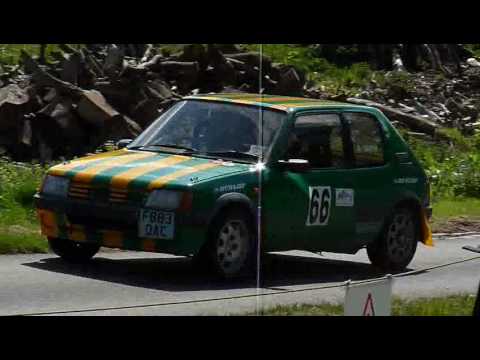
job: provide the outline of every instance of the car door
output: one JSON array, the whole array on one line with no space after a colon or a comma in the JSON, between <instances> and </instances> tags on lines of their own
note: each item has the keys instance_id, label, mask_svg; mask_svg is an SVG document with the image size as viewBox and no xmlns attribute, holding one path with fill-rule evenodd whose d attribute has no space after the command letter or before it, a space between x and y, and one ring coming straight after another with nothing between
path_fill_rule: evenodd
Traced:
<instances>
[{"instance_id":1,"label":"car door","mask_svg":"<svg viewBox=\"0 0 480 360\"><path fill-rule=\"evenodd\" d=\"M289 140L289 145L283 157L284 160L300 159L310 161L310 170L302 172L294 172L286 170L271 177L267 188L275 189L275 183L283 190L275 195L278 206L274 211L275 216L266 215L268 227L287 243L293 248L317 251L341 251L350 245L353 232L354 205L350 180L344 176L344 170L349 167L349 162L346 149L347 134L342 120L338 112L303 112L297 115ZM271 223L274 219L276 226L272 230Z\"/></svg>"},{"instance_id":2,"label":"car door","mask_svg":"<svg viewBox=\"0 0 480 360\"><path fill-rule=\"evenodd\" d=\"M373 114L357 111L347 111L342 113L350 135L352 152L352 167L348 171L348 176L351 180L355 191L355 246L360 247L373 240L381 230L383 222L390 209L393 195L392 186L393 182L391 164L387 161L386 150L386 139L385 132L380 122Z\"/></svg>"}]
</instances>

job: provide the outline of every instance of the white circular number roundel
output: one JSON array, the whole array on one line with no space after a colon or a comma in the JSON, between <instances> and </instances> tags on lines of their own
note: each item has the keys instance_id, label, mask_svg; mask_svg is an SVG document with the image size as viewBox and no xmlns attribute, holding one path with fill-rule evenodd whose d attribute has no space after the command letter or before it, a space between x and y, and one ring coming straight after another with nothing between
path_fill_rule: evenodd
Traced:
<instances>
[{"instance_id":1,"label":"white circular number roundel","mask_svg":"<svg viewBox=\"0 0 480 360\"><path fill-rule=\"evenodd\" d=\"M331 201L331 187L317 186L319 187L309 187L309 208L306 223L307 226L322 225L327 225L329 220Z\"/></svg>"}]
</instances>

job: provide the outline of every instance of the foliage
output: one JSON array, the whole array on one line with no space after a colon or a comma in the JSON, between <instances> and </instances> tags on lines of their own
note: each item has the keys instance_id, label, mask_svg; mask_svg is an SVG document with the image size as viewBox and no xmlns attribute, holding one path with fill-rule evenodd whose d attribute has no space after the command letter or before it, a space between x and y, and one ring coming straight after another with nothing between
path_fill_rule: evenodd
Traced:
<instances>
[{"instance_id":1,"label":"foliage","mask_svg":"<svg viewBox=\"0 0 480 360\"><path fill-rule=\"evenodd\" d=\"M310 85L322 87L324 91L335 94L342 93L349 95L353 95L368 84L372 77L373 72L368 64L362 62L353 64L350 66L338 66L331 63L325 59L317 56L315 48L293 44L263 44L262 48L265 55L271 58L273 62L282 63L295 66L299 70L305 73ZM249 44L245 46L247 50L254 51L259 51L261 47L257 44Z\"/></svg>"},{"instance_id":2,"label":"foliage","mask_svg":"<svg viewBox=\"0 0 480 360\"><path fill-rule=\"evenodd\" d=\"M388 96L396 99L402 99L410 96L410 95L414 90L415 86L412 77L410 73L398 71L386 72L381 72L379 71L375 73L375 80L380 88L388 89Z\"/></svg>"},{"instance_id":3,"label":"foliage","mask_svg":"<svg viewBox=\"0 0 480 360\"><path fill-rule=\"evenodd\" d=\"M0 253L46 252L47 248L47 241L39 234L38 225L33 206L33 197L35 193L40 185L45 169L38 165L16 164L12 163L5 159L0 159Z\"/></svg>"},{"instance_id":4,"label":"foliage","mask_svg":"<svg viewBox=\"0 0 480 360\"><path fill-rule=\"evenodd\" d=\"M465 47L473 53L475 57L480 58L480 44L465 44Z\"/></svg>"},{"instance_id":5,"label":"foliage","mask_svg":"<svg viewBox=\"0 0 480 360\"><path fill-rule=\"evenodd\" d=\"M478 135L469 138L465 137L455 130L450 130L451 140L450 144L419 140L405 136L416 156L424 167L431 181L433 200L438 200L442 198L465 197L480 198L480 139Z\"/></svg>"},{"instance_id":6,"label":"foliage","mask_svg":"<svg viewBox=\"0 0 480 360\"><path fill-rule=\"evenodd\" d=\"M0 44L0 64L13 65L17 65L22 49L28 53L32 56L38 56L40 52L40 44ZM45 51L46 61L52 61L51 53L59 50L58 45L54 44L47 44ZM75 47L79 45L78 44L68 44Z\"/></svg>"}]
</instances>

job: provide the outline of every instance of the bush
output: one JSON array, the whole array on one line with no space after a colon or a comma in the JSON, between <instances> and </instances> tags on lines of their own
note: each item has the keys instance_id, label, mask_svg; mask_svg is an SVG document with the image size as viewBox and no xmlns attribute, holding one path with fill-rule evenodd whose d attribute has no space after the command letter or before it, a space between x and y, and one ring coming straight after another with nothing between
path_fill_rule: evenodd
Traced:
<instances>
[{"instance_id":1,"label":"bush","mask_svg":"<svg viewBox=\"0 0 480 360\"><path fill-rule=\"evenodd\" d=\"M1 159L0 164L0 223L6 224L11 223L18 223L29 222L34 219L33 212L33 196L39 187L46 169L38 165L17 164Z\"/></svg>"},{"instance_id":2,"label":"bush","mask_svg":"<svg viewBox=\"0 0 480 360\"><path fill-rule=\"evenodd\" d=\"M478 153L480 149L480 143L477 137L467 138L462 136L456 131L450 131L452 134L452 144L430 142L414 139L410 139L405 136L416 156L423 166L431 181L432 187L432 195L434 201L441 198L464 197L480 198L480 154Z\"/></svg>"},{"instance_id":3,"label":"bush","mask_svg":"<svg viewBox=\"0 0 480 360\"><path fill-rule=\"evenodd\" d=\"M353 95L368 84L372 77L373 73L369 65L363 62L355 63L350 66L338 66L331 63L324 58L319 57L314 47L310 47L293 44L263 44L263 53L271 58L273 62L283 63L294 66L307 75L307 81L314 86L323 87L325 91L334 94L343 93L349 95ZM254 51L259 51L259 44L249 44L245 46L247 50Z\"/></svg>"}]
</instances>

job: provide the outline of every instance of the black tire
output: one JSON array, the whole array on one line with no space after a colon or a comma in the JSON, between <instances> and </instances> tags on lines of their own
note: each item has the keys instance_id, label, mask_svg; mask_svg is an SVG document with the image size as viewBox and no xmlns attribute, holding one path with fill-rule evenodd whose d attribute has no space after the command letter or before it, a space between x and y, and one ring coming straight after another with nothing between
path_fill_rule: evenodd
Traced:
<instances>
[{"instance_id":1,"label":"black tire","mask_svg":"<svg viewBox=\"0 0 480 360\"><path fill-rule=\"evenodd\" d=\"M239 209L230 209L225 214L220 216L213 222L209 232L207 242L200 252L194 258L194 264L203 269L211 273L216 277L222 279L234 279L253 276L256 268L257 250L256 232L251 218L246 212Z\"/></svg>"},{"instance_id":2,"label":"black tire","mask_svg":"<svg viewBox=\"0 0 480 360\"><path fill-rule=\"evenodd\" d=\"M414 211L407 207L400 207L395 209L389 217L379 238L374 242L367 246L367 253L370 260L373 265L385 271L402 271L407 267L414 257L420 236L420 229L418 217Z\"/></svg>"},{"instance_id":3,"label":"black tire","mask_svg":"<svg viewBox=\"0 0 480 360\"><path fill-rule=\"evenodd\" d=\"M71 263L82 263L86 262L92 258L100 249L100 245L88 243L79 243L68 240L61 239L57 238L49 238L48 240L50 249L64 260Z\"/></svg>"}]
</instances>

